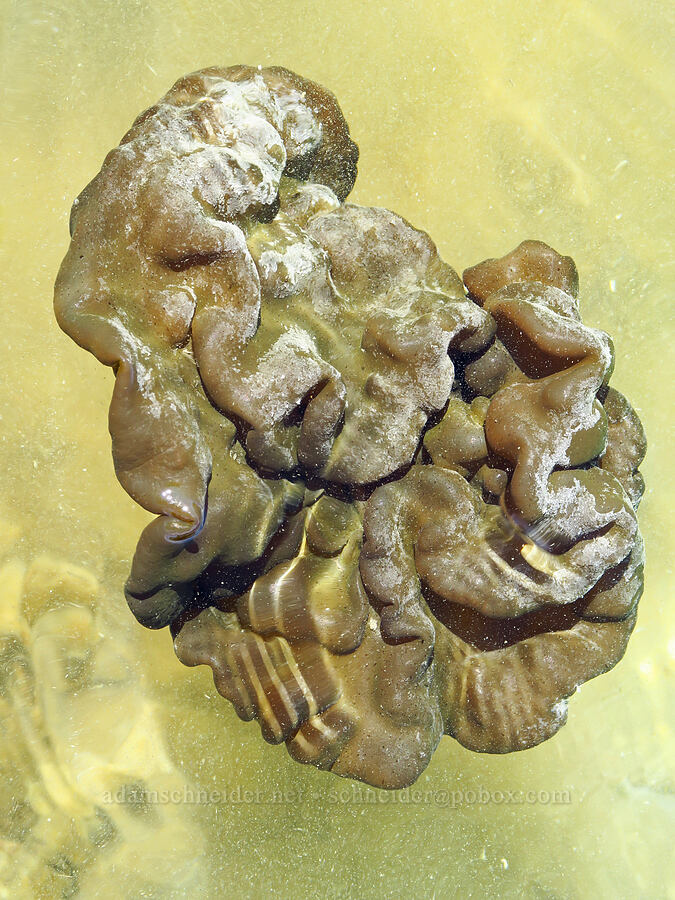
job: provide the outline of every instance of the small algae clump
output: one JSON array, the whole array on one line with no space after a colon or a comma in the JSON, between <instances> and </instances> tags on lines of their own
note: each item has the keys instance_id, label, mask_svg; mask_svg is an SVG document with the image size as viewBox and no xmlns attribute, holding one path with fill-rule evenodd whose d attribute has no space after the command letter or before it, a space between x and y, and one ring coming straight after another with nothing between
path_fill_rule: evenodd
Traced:
<instances>
[{"instance_id":1,"label":"small algae clump","mask_svg":"<svg viewBox=\"0 0 675 900\"><path fill-rule=\"evenodd\" d=\"M0 796L0 895L4 897L141 896L168 896L170 891L203 895L208 871L201 856L206 838L187 804L164 802L168 796L188 796L195 791L172 762L157 706L138 678L138 663L120 634L119 623L110 613L112 599L92 572L61 557L41 555L25 562L17 557L0 560L0 728L4 738L0 747L0 763L4 789ZM162 866L146 864L154 855L162 859Z\"/></svg>"}]
</instances>

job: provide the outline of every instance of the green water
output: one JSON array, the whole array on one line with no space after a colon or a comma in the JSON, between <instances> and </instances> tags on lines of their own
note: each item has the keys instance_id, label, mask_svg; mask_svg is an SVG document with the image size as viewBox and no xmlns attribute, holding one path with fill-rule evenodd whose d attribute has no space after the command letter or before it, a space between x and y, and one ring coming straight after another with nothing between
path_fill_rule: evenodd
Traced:
<instances>
[{"instance_id":1,"label":"green water","mask_svg":"<svg viewBox=\"0 0 675 900\"><path fill-rule=\"evenodd\" d=\"M0 8L2 87L0 197L2 377L0 383L0 632L11 649L1 659L9 686L0 698L0 897L438 898L499 896L508 898L673 897L673 729L672 677L675 663L671 452L672 314L672 172L674 71L665 2L391 2L383 4L214 0L158 3L1 1ZM113 475L106 418L113 376L59 332L51 313L53 279L67 246L69 205L137 115L187 70L239 62L284 65L334 90L362 152L354 202L388 206L431 234L445 259L457 269L506 252L526 237L541 239L577 260L584 321L611 332L618 357L612 383L629 397L643 419L651 447L642 469L648 486L639 514L649 561L638 623L623 662L572 697L568 723L552 741L507 757L476 756L446 737L413 790L390 795L292 763L284 749L265 746L255 724L243 724L215 691L208 671L183 669L174 657L168 633L145 632L127 611L121 591L138 534L150 517L127 498Z\"/></svg>"}]
</instances>

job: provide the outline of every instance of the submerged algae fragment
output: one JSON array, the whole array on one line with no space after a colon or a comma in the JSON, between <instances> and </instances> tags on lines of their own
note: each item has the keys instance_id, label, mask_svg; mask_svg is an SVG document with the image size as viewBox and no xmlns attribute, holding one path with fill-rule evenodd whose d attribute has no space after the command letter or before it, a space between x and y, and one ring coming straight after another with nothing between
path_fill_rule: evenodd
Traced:
<instances>
[{"instance_id":1,"label":"submerged algae fragment","mask_svg":"<svg viewBox=\"0 0 675 900\"><path fill-rule=\"evenodd\" d=\"M608 386L614 352L608 336L581 323L575 263L540 242L526 241L504 258L475 265L460 278L442 259L430 238L390 211L345 203L356 176L357 149L333 95L283 68L206 69L181 79L158 104L141 115L73 206L71 245L56 282L56 314L63 329L117 374L109 418L116 472L127 492L157 517L140 538L126 590L132 612L148 627L171 626L177 655L187 665L208 664L218 689L244 719L258 719L266 741L286 744L293 758L386 788L407 786L423 771L444 732L477 751L504 752L530 747L552 735L565 722L565 699L584 681L614 666L625 650L642 587L643 550L635 513L643 488L638 468L644 454L644 432L628 401Z\"/></svg>"},{"instance_id":2,"label":"submerged algae fragment","mask_svg":"<svg viewBox=\"0 0 675 900\"><path fill-rule=\"evenodd\" d=\"M112 627L109 598L93 572L64 559L42 555L26 564L16 557L0 565L0 726L4 735L0 757L5 789L0 795L0 895L5 897L44 896L139 896L204 890L206 874L202 858L195 860L205 840L186 804L161 802L166 796L182 796L192 790L170 758L157 708L138 677L138 664L120 639L119 622ZM163 861L161 866L147 866L154 854Z\"/></svg>"}]
</instances>

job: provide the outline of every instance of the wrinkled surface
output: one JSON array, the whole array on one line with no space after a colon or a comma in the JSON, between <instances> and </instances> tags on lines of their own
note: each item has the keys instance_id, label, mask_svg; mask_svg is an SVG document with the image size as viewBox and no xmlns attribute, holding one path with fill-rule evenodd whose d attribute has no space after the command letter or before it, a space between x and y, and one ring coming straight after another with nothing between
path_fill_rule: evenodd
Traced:
<instances>
[{"instance_id":1,"label":"wrinkled surface","mask_svg":"<svg viewBox=\"0 0 675 900\"><path fill-rule=\"evenodd\" d=\"M416 780L445 732L475 751L504 752L532 746L553 734L566 720L566 699L582 682L611 668L624 653L641 591L643 554L635 513L643 488L638 468L645 452L644 433L628 401L608 386L614 351L607 335L582 324L577 306L578 278L574 263L540 242L527 241L501 260L489 260L464 272L465 288L428 237L389 211L345 204L356 174L357 151L333 95L285 70L237 67L188 75L136 122L73 207L71 247L57 279L56 312L63 329L117 373L109 420L117 475L131 496L159 517L141 535L126 594L138 620L155 628L171 624L178 657L188 665L211 665L216 686L244 719L258 719L266 740L286 743L293 758L383 787L400 787Z\"/></svg>"}]
</instances>

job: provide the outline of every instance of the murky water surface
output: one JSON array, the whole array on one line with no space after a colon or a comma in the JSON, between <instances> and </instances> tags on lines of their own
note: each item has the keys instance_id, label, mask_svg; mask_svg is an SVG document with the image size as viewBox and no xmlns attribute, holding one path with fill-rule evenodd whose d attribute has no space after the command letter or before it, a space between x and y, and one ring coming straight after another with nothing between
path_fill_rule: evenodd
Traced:
<instances>
[{"instance_id":1,"label":"murky water surface","mask_svg":"<svg viewBox=\"0 0 675 900\"><path fill-rule=\"evenodd\" d=\"M0 467L0 897L319 897L342 898L523 897L527 898L672 897L673 711L667 688L674 669L672 435L668 391L672 382L672 184L667 151L673 144L674 72L668 61L668 5L661 2L391 2L382 4L227 0L175 0L153 4L126 0L3 1L0 5L2 87L0 188L1 294ZM526 237L541 239L575 258L580 272L584 321L612 332L618 356L613 384L628 395L643 419L651 446L643 470L648 486L640 514L649 559L638 624L624 660L609 674L588 684L571 700L568 724L554 739L532 750L503 758L471 754L446 737L414 789L390 795L293 764L283 748L271 748L216 695L208 671L182 669L167 633L144 632L126 609L121 590L137 536L149 517L126 496L113 475L106 418L113 376L59 332L51 314L52 284L66 245L69 205L137 115L187 70L238 62L286 65L335 91L362 152L355 202L388 206L431 233L446 260L459 269L509 250Z\"/></svg>"}]
</instances>

